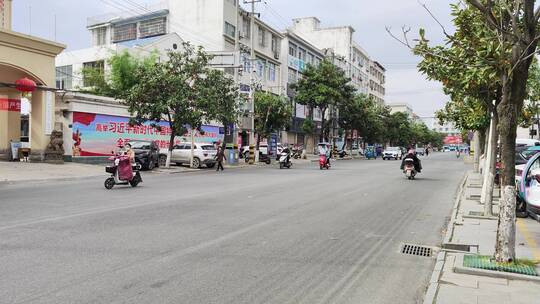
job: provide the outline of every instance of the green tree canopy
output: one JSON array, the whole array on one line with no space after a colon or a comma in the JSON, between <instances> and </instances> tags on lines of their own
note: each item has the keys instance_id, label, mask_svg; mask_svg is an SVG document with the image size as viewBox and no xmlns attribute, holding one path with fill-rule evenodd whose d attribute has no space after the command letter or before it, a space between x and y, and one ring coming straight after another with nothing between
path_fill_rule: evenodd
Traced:
<instances>
[{"instance_id":1,"label":"green tree canopy","mask_svg":"<svg viewBox=\"0 0 540 304\"><path fill-rule=\"evenodd\" d=\"M293 87L297 93L295 98L296 102L303 105L307 105L312 109L317 108L321 110L322 116L322 136L321 140L329 137L330 126L326 120L326 113L330 106L337 106L339 109L339 104L347 101L353 98L355 90L350 83L350 78L346 77L345 72L327 60L323 60L318 66L309 65L304 72L304 76Z\"/></svg>"}]
</instances>

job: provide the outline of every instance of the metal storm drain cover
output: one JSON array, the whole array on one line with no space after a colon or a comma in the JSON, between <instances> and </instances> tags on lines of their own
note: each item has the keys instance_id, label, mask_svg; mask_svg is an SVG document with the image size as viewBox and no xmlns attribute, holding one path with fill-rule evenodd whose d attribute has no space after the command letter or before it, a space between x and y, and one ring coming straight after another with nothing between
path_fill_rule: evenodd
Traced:
<instances>
[{"instance_id":1,"label":"metal storm drain cover","mask_svg":"<svg viewBox=\"0 0 540 304\"><path fill-rule=\"evenodd\" d=\"M431 257L433 253L433 249L430 247L412 244L403 244L403 245L400 252L403 254L413 255L418 256L427 257Z\"/></svg>"}]
</instances>

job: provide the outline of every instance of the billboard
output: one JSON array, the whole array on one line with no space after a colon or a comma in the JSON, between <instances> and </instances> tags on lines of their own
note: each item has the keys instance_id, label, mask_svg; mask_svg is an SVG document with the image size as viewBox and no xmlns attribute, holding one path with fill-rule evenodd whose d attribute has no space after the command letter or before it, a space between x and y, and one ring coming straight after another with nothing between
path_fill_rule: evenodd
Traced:
<instances>
[{"instance_id":1,"label":"billboard","mask_svg":"<svg viewBox=\"0 0 540 304\"><path fill-rule=\"evenodd\" d=\"M460 135L449 135L444 138L443 143L446 145L458 144L462 144L463 143L462 136Z\"/></svg>"},{"instance_id":2,"label":"billboard","mask_svg":"<svg viewBox=\"0 0 540 304\"><path fill-rule=\"evenodd\" d=\"M157 123L150 121L140 125L129 125L130 117L115 116L80 112L73 112L72 137L73 143L72 156L110 156L112 151L116 151L118 146L123 145L129 141L142 140L149 140L157 142L160 148L168 148L171 132L168 121L164 121ZM213 143L224 140L223 128L217 126L202 125L203 135L198 130L195 135L195 142ZM183 136L177 136L174 143L186 142L191 141L189 131ZM153 126L154 124L161 126L158 128Z\"/></svg>"}]
</instances>

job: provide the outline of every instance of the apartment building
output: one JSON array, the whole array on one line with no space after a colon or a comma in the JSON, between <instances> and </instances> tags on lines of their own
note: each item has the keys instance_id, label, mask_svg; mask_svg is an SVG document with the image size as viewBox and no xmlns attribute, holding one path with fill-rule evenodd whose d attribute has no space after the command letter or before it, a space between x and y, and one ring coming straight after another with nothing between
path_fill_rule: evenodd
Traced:
<instances>
[{"instance_id":1,"label":"apartment building","mask_svg":"<svg viewBox=\"0 0 540 304\"><path fill-rule=\"evenodd\" d=\"M355 30L351 26L321 27L321 23L319 19L315 17L306 17L304 18L298 18L293 20L292 32L305 39L318 48L326 50L328 58L335 64L345 70L352 83L359 93L375 97L379 103L384 104L384 97L385 91L384 86L385 80L384 78L385 70L383 66L370 58L368 54L358 43L354 41L354 34Z\"/></svg>"},{"instance_id":2,"label":"apartment building","mask_svg":"<svg viewBox=\"0 0 540 304\"><path fill-rule=\"evenodd\" d=\"M370 65L369 80L369 96L382 105L384 104L385 88L385 73L386 69L377 61L372 61Z\"/></svg>"},{"instance_id":3,"label":"apartment building","mask_svg":"<svg viewBox=\"0 0 540 304\"><path fill-rule=\"evenodd\" d=\"M314 134L305 134L302 127L306 119L311 119L315 122L316 130L316 134L320 134L322 117L320 110L316 109L312 110L305 106L295 102L295 91L291 89L291 85L295 83L302 78L305 70L308 65L318 66L325 57L325 53L288 29L283 33L283 37L281 48L281 57L284 65L286 61L287 66L282 68L282 86L286 88L286 92L287 96L290 100L294 110L291 125L287 131L282 137L282 141L289 144L304 145L308 150L312 150L313 141L307 140Z\"/></svg>"}]
</instances>

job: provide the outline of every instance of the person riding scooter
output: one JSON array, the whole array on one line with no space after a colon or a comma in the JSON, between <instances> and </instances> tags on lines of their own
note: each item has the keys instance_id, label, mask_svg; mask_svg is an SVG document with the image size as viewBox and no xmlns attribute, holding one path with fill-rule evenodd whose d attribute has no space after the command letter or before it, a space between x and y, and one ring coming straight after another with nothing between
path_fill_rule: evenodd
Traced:
<instances>
[{"instance_id":1,"label":"person riding scooter","mask_svg":"<svg viewBox=\"0 0 540 304\"><path fill-rule=\"evenodd\" d=\"M409 150L406 156L404 157L403 158L400 168L402 171L404 168L406 159L409 158L413 159L414 163L415 170L419 173L421 172L422 168L421 162L416 155L416 151L413 149L409 149Z\"/></svg>"}]
</instances>

